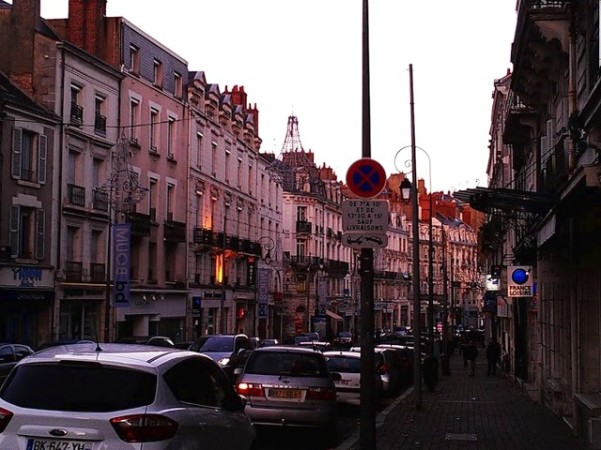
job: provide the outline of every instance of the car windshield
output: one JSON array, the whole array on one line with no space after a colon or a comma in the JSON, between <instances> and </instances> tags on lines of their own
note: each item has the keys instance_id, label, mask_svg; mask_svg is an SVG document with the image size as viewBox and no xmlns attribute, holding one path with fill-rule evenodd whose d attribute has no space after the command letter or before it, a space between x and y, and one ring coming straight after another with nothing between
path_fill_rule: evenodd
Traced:
<instances>
[{"instance_id":1,"label":"car windshield","mask_svg":"<svg viewBox=\"0 0 601 450\"><path fill-rule=\"evenodd\" d=\"M2 387L0 397L10 403L20 407L37 409L88 412L104 412L121 410L139 407L151 404L154 400L157 381L156 375L146 372L136 370L108 367L98 364L81 363L61 364L30 364L17 366Z\"/></svg>"},{"instance_id":2,"label":"car windshield","mask_svg":"<svg viewBox=\"0 0 601 450\"><path fill-rule=\"evenodd\" d=\"M361 362L360 358L356 358L341 356L332 356L327 358L326 363L328 368L331 372L354 373L361 373Z\"/></svg>"},{"instance_id":3,"label":"car windshield","mask_svg":"<svg viewBox=\"0 0 601 450\"><path fill-rule=\"evenodd\" d=\"M265 375L285 375L299 377L327 377L329 376L326 364L320 354L306 353L280 352L265 352L255 351L250 357L244 372L248 374Z\"/></svg>"},{"instance_id":4,"label":"car windshield","mask_svg":"<svg viewBox=\"0 0 601 450\"><path fill-rule=\"evenodd\" d=\"M215 336L213 337L209 337L199 349L200 352L234 352L234 338L225 336Z\"/></svg>"}]
</instances>

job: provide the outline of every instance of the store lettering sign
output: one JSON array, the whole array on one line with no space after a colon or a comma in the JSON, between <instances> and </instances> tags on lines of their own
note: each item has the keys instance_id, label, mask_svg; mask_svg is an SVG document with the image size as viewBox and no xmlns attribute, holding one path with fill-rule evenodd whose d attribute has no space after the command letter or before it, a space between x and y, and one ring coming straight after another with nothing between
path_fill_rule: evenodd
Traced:
<instances>
[{"instance_id":1,"label":"store lettering sign","mask_svg":"<svg viewBox=\"0 0 601 450\"><path fill-rule=\"evenodd\" d=\"M13 279L18 282L20 287L34 287L36 281L42 281L42 269L33 267L12 267Z\"/></svg>"}]
</instances>

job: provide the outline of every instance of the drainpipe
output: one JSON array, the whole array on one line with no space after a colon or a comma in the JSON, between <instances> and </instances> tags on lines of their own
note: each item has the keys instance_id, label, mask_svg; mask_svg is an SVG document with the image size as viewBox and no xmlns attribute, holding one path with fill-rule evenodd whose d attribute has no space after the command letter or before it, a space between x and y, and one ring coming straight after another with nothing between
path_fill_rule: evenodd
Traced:
<instances>
[{"instance_id":1,"label":"drainpipe","mask_svg":"<svg viewBox=\"0 0 601 450\"><path fill-rule=\"evenodd\" d=\"M572 118L577 114L576 91L576 71L577 67L576 60L577 51L576 50L575 27L576 27L574 9L571 5L568 5L570 17L568 40L568 69L569 73L568 78L568 103L569 117ZM568 176L571 178L574 172L576 156L575 153L575 136L571 136L567 141L568 165Z\"/></svg>"}]
</instances>

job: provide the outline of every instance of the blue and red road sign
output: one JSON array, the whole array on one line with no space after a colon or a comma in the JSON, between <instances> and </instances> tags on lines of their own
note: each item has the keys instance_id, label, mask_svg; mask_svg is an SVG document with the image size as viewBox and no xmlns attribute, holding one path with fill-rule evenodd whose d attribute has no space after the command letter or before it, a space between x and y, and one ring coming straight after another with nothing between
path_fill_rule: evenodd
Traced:
<instances>
[{"instance_id":1,"label":"blue and red road sign","mask_svg":"<svg viewBox=\"0 0 601 450\"><path fill-rule=\"evenodd\" d=\"M382 165L378 162L370 158L362 158L352 163L347 172L346 179L347 186L354 194L362 198L372 198L377 196L383 189L386 183L386 174Z\"/></svg>"}]
</instances>

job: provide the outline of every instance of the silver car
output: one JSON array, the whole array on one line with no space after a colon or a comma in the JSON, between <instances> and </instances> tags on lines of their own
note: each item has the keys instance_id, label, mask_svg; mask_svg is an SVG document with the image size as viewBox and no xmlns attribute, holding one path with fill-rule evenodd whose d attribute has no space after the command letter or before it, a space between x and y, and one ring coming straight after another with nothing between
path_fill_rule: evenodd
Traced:
<instances>
[{"instance_id":1,"label":"silver car","mask_svg":"<svg viewBox=\"0 0 601 450\"><path fill-rule=\"evenodd\" d=\"M323 430L327 445L336 441L336 389L333 378L328 370L325 358L321 352L310 348L277 346L256 349L250 356L236 384L237 391L248 399L245 411L255 425L273 427L303 427Z\"/></svg>"},{"instance_id":2,"label":"silver car","mask_svg":"<svg viewBox=\"0 0 601 450\"><path fill-rule=\"evenodd\" d=\"M251 449L256 443L256 430L244 412L245 400L236 393L217 364L207 356L194 352L168 348L123 344L78 344L53 347L33 354L19 362L12 371L0 390L0 450L54 449L73 450L126 449L151 450L201 448L206 449Z\"/></svg>"}]
</instances>

